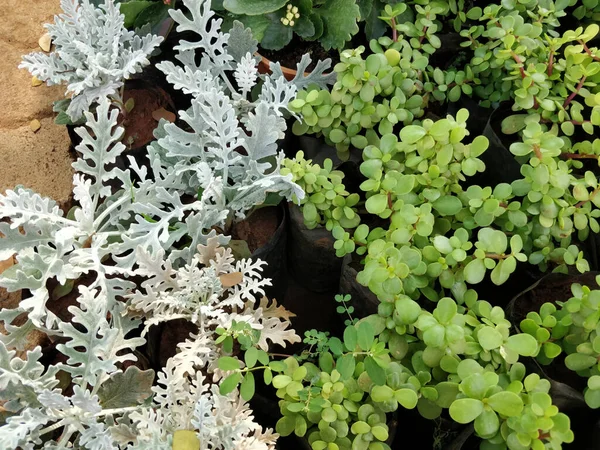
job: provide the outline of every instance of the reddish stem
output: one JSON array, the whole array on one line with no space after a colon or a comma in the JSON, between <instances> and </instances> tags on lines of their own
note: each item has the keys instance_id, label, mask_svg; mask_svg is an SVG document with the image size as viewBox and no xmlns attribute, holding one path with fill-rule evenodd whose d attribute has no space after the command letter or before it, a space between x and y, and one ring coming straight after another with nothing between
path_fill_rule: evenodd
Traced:
<instances>
[{"instance_id":1,"label":"reddish stem","mask_svg":"<svg viewBox=\"0 0 600 450\"><path fill-rule=\"evenodd\" d=\"M534 152L536 156L539 160L542 160L543 157L540 146L538 144L534 144L533 147Z\"/></svg>"},{"instance_id":2,"label":"reddish stem","mask_svg":"<svg viewBox=\"0 0 600 450\"><path fill-rule=\"evenodd\" d=\"M392 30L392 36L393 42L397 42L398 41L398 37L396 27L396 22L394 17L391 18Z\"/></svg>"},{"instance_id":3,"label":"reddish stem","mask_svg":"<svg viewBox=\"0 0 600 450\"><path fill-rule=\"evenodd\" d=\"M584 75L578 84L575 91L571 93L567 99L565 101L563 105L563 109L567 109L566 108L571 102L579 92L583 86L584 83L586 79L586 75L585 77Z\"/></svg>"},{"instance_id":4,"label":"reddish stem","mask_svg":"<svg viewBox=\"0 0 600 450\"><path fill-rule=\"evenodd\" d=\"M424 26L422 30L422 35L419 39L419 43L422 44L426 36L426 32L428 28L427 26ZM426 19L429 19L429 13L426 14Z\"/></svg>"},{"instance_id":5,"label":"reddish stem","mask_svg":"<svg viewBox=\"0 0 600 450\"><path fill-rule=\"evenodd\" d=\"M578 42L583 45L584 51L596 61L600 61L600 57L597 56L593 54L584 41L580 40Z\"/></svg>"},{"instance_id":6,"label":"reddish stem","mask_svg":"<svg viewBox=\"0 0 600 450\"><path fill-rule=\"evenodd\" d=\"M570 153L563 153L559 156L564 159L597 159L600 157L597 155L593 155Z\"/></svg>"},{"instance_id":7,"label":"reddish stem","mask_svg":"<svg viewBox=\"0 0 600 450\"><path fill-rule=\"evenodd\" d=\"M426 34L425 35L427 28L428 27L424 26L422 31L423 35L419 38L419 43L422 44L425 38Z\"/></svg>"},{"instance_id":8,"label":"reddish stem","mask_svg":"<svg viewBox=\"0 0 600 450\"><path fill-rule=\"evenodd\" d=\"M519 68L522 79L526 78L526 74L524 68L524 64L522 60L520 58L514 51L511 51L511 54L516 63L519 64ZM534 97L534 103L533 108L538 110L539 106L539 102L538 104L537 98Z\"/></svg>"},{"instance_id":9,"label":"reddish stem","mask_svg":"<svg viewBox=\"0 0 600 450\"><path fill-rule=\"evenodd\" d=\"M587 203L592 200L593 197L600 191L600 187L598 187L590 194L588 200L578 202L575 206L577 208L579 208Z\"/></svg>"},{"instance_id":10,"label":"reddish stem","mask_svg":"<svg viewBox=\"0 0 600 450\"><path fill-rule=\"evenodd\" d=\"M519 68L522 79L524 79L526 76L523 65L524 65L523 62L517 54L512 51L511 50L511 54L516 63L520 65Z\"/></svg>"}]
</instances>

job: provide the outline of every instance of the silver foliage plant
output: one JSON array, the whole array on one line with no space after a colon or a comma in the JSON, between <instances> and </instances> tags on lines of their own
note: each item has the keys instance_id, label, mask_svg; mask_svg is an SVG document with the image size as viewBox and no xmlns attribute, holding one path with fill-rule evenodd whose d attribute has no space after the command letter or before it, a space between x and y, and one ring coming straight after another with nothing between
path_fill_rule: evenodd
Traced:
<instances>
[{"instance_id":1,"label":"silver foliage plant","mask_svg":"<svg viewBox=\"0 0 600 450\"><path fill-rule=\"evenodd\" d=\"M15 256L16 264L0 275L0 286L12 291L27 289L29 293L16 308L0 310L7 334L0 336L0 399L8 417L0 430L0 449L60 448L111 449L170 449L175 432L192 429L204 449L270 449L278 435L257 425L237 390L222 396L216 384L224 375L215 362L224 352L216 342L215 330L244 323L259 334L256 346L265 351L270 343L284 344L300 340L289 327L290 312L264 298L264 288L271 282L260 275L263 262L235 261L225 245L229 238L214 231L236 217L242 218L269 193L302 198L302 190L279 172L281 157L276 142L285 129L286 105L306 79L301 62L299 76L289 84L275 69L272 77L259 77L253 55L255 44L239 24L228 34L221 33L207 0L186 0L192 19L171 11L180 28L197 31L200 41L179 43L181 67L164 63L160 67L174 84L193 95L192 108L179 114L191 131L163 122L156 133L158 141L149 147L150 169L138 166L132 157L127 171L113 167L126 148L118 141L124 130L117 125L118 112L107 98L99 100L95 116L86 111L87 127L75 130L81 136L73 192L79 206L65 215L53 201L20 186L0 196L0 260ZM197 326L158 375L156 384L152 386L152 374L130 365L137 360L134 351L146 341L135 329L175 319L186 319ZM73 318L67 323L51 312L48 282L54 280L64 285L87 276L89 283L78 285L77 304L68 308ZM67 357L66 362L43 367L39 347L29 352L23 360L15 355L25 347L30 331L39 329L61 343L56 348ZM73 381L72 393L59 388L59 371L68 373ZM331 78L323 75L324 64L309 82L327 84ZM198 66L189 53L199 49L203 52ZM238 281L232 285L223 283L223 277L234 274ZM13 321L21 316L27 318L19 327ZM251 101L251 91L258 89L257 100ZM132 283L132 277L145 280L139 284Z\"/></svg>"},{"instance_id":2,"label":"silver foliage plant","mask_svg":"<svg viewBox=\"0 0 600 450\"><path fill-rule=\"evenodd\" d=\"M104 0L97 8L91 0L61 0L62 13L55 17L55 23L45 25L56 49L49 54L37 52L24 56L19 68L25 68L34 76L50 85L67 84L67 94L72 98L66 111L72 122L79 120L93 105L107 96L118 103L122 100L121 91L125 81L149 64L148 56L162 43L162 37L149 34L140 36L124 28L124 16L120 13L119 4L112 0Z\"/></svg>"},{"instance_id":3,"label":"silver foliage plant","mask_svg":"<svg viewBox=\"0 0 600 450\"><path fill-rule=\"evenodd\" d=\"M176 430L195 430L203 449L270 449L278 436L254 423L252 413L237 391L221 396L215 383L222 377L215 362L224 352L215 342L215 327L228 328L235 322L244 322L259 333L258 348L267 349L269 343L299 342L299 337L289 328L291 313L264 298L264 289L271 281L261 278L262 261L234 261L230 250L220 246L226 238L208 230L228 214L215 211L201 198L186 204L172 187L181 182L181 175L165 175L160 169L151 176L131 158L129 163L141 181L133 183L130 171L109 167L126 148L118 141L123 130L116 125L118 113L105 98L96 110L97 118L87 112L87 128L76 129L83 141L77 148L81 156L75 163L74 196L79 206L65 216L54 202L21 186L0 196L0 221L0 260L16 255L16 264L0 275L0 285L10 291L27 288L31 293L15 308L0 311L7 333L0 336L0 396L7 418L0 430L0 449L64 448L70 446L91 450L124 449L170 449ZM135 332L146 318L146 326L183 317L199 327L179 347L179 351L158 374L156 385L143 381L154 376L136 367L123 368L137 361L134 351L146 341ZM64 284L86 275L91 276L91 284L78 286L77 304L69 307L72 319L67 323L51 312L47 284L52 278ZM61 342L56 348L67 357L66 362L43 367L39 346L21 359L15 353L24 348L29 332L39 329ZM59 370L69 374L74 384L71 395L59 388ZM223 276L234 273L241 281L229 287L221 282ZM107 183L117 180L124 187L113 194ZM22 326L10 325L19 315L28 317ZM127 278L134 276L144 279L139 288Z\"/></svg>"},{"instance_id":4,"label":"silver foliage plant","mask_svg":"<svg viewBox=\"0 0 600 450\"><path fill-rule=\"evenodd\" d=\"M286 129L284 114L288 114L287 105L294 98L298 88L313 83L323 86L333 82L332 74L322 75L330 66L330 61L320 62L309 76L302 75L311 60L306 54L298 65L298 76L289 83L276 68L272 76L259 76L256 57L257 43L252 37L251 31L237 21L229 34L220 31L221 19L214 18L210 0L182 0L192 16L188 18L180 11L171 9L170 14L177 24L177 31L194 33L199 37L193 41L182 41L175 47L180 66L166 60L157 65L175 87L192 96L192 106L178 115L187 126L185 130L176 124L164 123L156 134L158 138L150 150L152 160L158 162L169 171L181 174L187 183L186 192L193 193L200 190L219 208L233 212L236 217L229 217L228 222L243 218L250 209L265 202L269 193L277 193L288 198L305 195L292 181L291 176L279 174L284 154L278 150L277 141L283 137Z\"/></svg>"}]
</instances>

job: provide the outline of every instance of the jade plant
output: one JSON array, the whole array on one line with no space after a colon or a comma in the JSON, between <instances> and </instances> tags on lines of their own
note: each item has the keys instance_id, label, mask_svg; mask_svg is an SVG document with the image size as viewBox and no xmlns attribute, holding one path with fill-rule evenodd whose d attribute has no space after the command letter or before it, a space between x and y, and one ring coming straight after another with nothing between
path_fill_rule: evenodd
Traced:
<instances>
[{"instance_id":1,"label":"jade plant","mask_svg":"<svg viewBox=\"0 0 600 450\"><path fill-rule=\"evenodd\" d=\"M589 134L594 134L594 127L600 126L600 103L597 98L600 91L598 84L600 68L600 53L596 47L590 46L590 42L598 33L598 24L566 31L560 36L542 33L544 28L531 23L515 12L513 14L496 17L492 14L484 14L481 19L487 21L487 30L481 32L468 30L461 32L471 40L465 42L475 55L469 64L479 82L473 91L488 104L509 99L514 102L513 111L525 111L529 114L540 114L542 122L551 128L555 123L565 135L571 136L579 127Z\"/></svg>"},{"instance_id":2,"label":"jade plant","mask_svg":"<svg viewBox=\"0 0 600 450\"><path fill-rule=\"evenodd\" d=\"M529 312L520 324L520 328L523 332L535 337L538 342L539 348L537 355L538 361L543 364L549 364L561 354L565 354L564 364L567 368L588 379L587 386L584 391L584 397L587 404L592 408L600 408L600 291L574 282L571 287L572 297L563 302L543 304L539 311ZM596 283L600 282L600 277L596 277Z\"/></svg>"},{"instance_id":3,"label":"jade plant","mask_svg":"<svg viewBox=\"0 0 600 450\"><path fill-rule=\"evenodd\" d=\"M431 20L423 16L431 17L442 6L434 6L431 12L429 6L424 9L417 5L416 25L408 22L401 25L395 23L398 17L406 12L407 4L399 3L393 7L387 5L382 18L393 27L393 38L386 36L371 41L369 53L363 56L366 50L364 46L340 52L340 62L334 68L338 78L331 91L313 86L299 92L296 99L289 105L291 110L302 115L302 121L294 123L293 130L296 134L314 133L323 135L326 142L336 147L340 158L347 159L349 148L364 149L367 145L376 142L377 136L393 132L397 125L408 125L422 118L428 105L432 103L458 100L463 92L471 94L472 71L468 67L466 71L446 70L429 66L429 57L441 44L435 33L436 27ZM423 27L421 20L432 25ZM426 34L421 35L413 31L417 29Z\"/></svg>"},{"instance_id":4,"label":"jade plant","mask_svg":"<svg viewBox=\"0 0 600 450\"><path fill-rule=\"evenodd\" d=\"M56 105L67 117L60 120L66 123L81 121L84 112L107 97L124 110L122 89L125 81L149 64L149 57L164 38L150 34L138 35L124 27L124 16L119 9L119 4L112 0L104 0L98 8L88 0L61 0L62 14L55 16L55 23L45 25L56 49L49 54L38 52L24 56L19 68L26 68L33 76L49 85L66 84L70 98Z\"/></svg>"},{"instance_id":5,"label":"jade plant","mask_svg":"<svg viewBox=\"0 0 600 450\"><path fill-rule=\"evenodd\" d=\"M295 183L299 185L305 195L302 199L293 198L293 201L301 205L305 225L310 229L320 226L324 226L331 231L336 225L345 228L351 228L357 226L360 221L355 206L359 201L359 195L355 193L351 194L345 190L343 183L344 173L338 170L332 170L333 165L330 159L325 160L322 167L317 164L313 164L311 160L305 160L303 151L299 151L294 158L284 160L281 171L282 175L291 174Z\"/></svg>"},{"instance_id":6,"label":"jade plant","mask_svg":"<svg viewBox=\"0 0 600 450\"><path fill-rule=\"evenodd\" d=\"M477 298L476 291L469 290L457 301L450 298L441 298L432 313L407 296L397 296L395 300L382 302L377 314L347 325L341 339L313 332L304 341L314 346L318 340L319 353L311 362L292 358L270 363L269 370L277 375L267 378L276 390L282 415L275 428L283 435L293 434L306 437L314 450L361 448L375 450L390 448L385 442L390 435L387 415L400 408L417 409L422 416L429 419L437 418L447 409L452 419L461 424L473 423L475 434L487 445L500 445L513 449L555 447L573 440L569 419L554 406L548 393L551 383L535 374L526 375L524 365L518 362L519 356L533 356L538 348L536 338L526 334L510 334L510 321L505 319L503 310Z\"/></svg>"},{"instance_id":7,"label":"jade plant","mask_svg":"<svg viewBox=\"0 0 600 450\"><path fill-rule=\"evenodd\" d=\"M452 17L452 10L446 3L424 2L425 6L400 3L393 6L387 5L381 17L392 29L392 36L385 36L370 42L371 53L364 57L365 47L342 51L341 62L334 68L339 77L331 92L309 87L305 92L301 91L290 108L303 116L302 122L294 125L294 132L323 134L327 143L335 145L341 156L346 157L349 147L361 149L374 140L374 135L389 133L398 122L407 125L419 120L432 103L455 102L463 95L477 97L482 106L496 105L502 101L514 101L514 110L540 115L542 123L550 129L556 124L566 136L571 136L579 127L591 135L600 122L600 106L596 99L600 56L597 49L589 43L598 33L598 25L594 24L558 35L559 18L565 15L566 1L551 7L537 2L504 3L469 9L455 25L466 40L461 45L473 54L462 66L460 51L456 61L443 68L430 65L430 58L442 44L437 34L443 28L440 19ZM524 114L512 117L505 129L512 132L522 130ZM412 19L399 21L408 10Z\"/></svg>"}]
</instances>

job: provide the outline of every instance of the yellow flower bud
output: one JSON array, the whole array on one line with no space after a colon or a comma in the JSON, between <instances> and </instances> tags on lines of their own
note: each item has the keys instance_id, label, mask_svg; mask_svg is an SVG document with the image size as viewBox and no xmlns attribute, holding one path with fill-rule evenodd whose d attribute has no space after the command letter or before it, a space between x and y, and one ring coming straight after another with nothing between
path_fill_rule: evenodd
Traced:
<instances>
[{"instance_id":1,"label":"yellow flower bud","mask_svg":"<svg viewBox=\"0 0 600 450\"><path fill-rule=\"evenodd\" d=\"M298 12L298 7L295 6L291 9L294 14Z\"/></svg>"},{"instance_id":2,"label":"yellow flower bud","mask_svg":"<svg viewBox=\"0 0 600 450\"><path fill-rule=\"evenodd\" d=\"M295 18L299 18L300 16L299 12L298 14L297 12L294 16Z\"/></svg>"},{"instance_id":3,"label":"yellow flower bud","mask_svg":"<svg viewBox=\"0 0 600 450\"><path fill-rule=\"evenodd\" d=\"M288 10L292 9L292 5L290 4L288 4L287 7Z\"/></svg>"},{"instance_id":4,"label":"yellow flower bud","mask_svg":"<svg viewBox=\"0 0 600 450\"><path fill-rule=\"evenodd\" d=\"M295 22L292 20L290 20L289 24L290 26L294 26Z\"/></svg>"},{"instance_id":5,"label":"yellow flower bud","mask_svg":"<svg viewBox=\"0 0 600 450\"><path fill-rule=\"evenodd\" d=\"M283 18L285 19L282 19L282 23L287 26L290 22L287 18Z\"/></svg>"}]
</instances>

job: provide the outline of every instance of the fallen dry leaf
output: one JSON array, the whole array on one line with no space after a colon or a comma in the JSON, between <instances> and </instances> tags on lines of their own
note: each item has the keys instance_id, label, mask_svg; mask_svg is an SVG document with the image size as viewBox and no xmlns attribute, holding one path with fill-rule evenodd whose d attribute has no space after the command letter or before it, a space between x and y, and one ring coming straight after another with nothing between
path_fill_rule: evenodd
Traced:
<instances>
[{"instance_id":1,"label":"fallen dry leaf","mask_svg":"<svg viewBox=\"0 0 600 450\"><path fill-rule=\"evenodd\" d=\"M34 76L33 76L31 81L31 85L34 87L35 87L39 86L43 84L43 81L42 81L38 79Z\"/></svg>"},{"instance_id":2,"label":"fallen dry leaf","mask_svg":"<svg viewBox=\"0 0 600 450\"><path fill-rule=\"evenodd\" d=\"M46 32L45 34L41 36L38 42L41 49L45 52L50 52L52 42L51 39L50 35Z\"/></svg>"},{"instance_id":3,"label":"fallen dry leaf","mask_svg":"<svg viewBox=\"0 0 600 450\"><path fill-rule=\"evenodd\" d=\"M160 121L161 118L166 120L172 123L175 122L176 118L175 114L169 111L164 108L161 108L154 111L153 110L152 116L156 121Z\"/></svg>"},{"instance_id":4,"label":"fallen dry leaf","mask_svg":"<svg viewBox=\"0 0 600 450\"><path fill-rule=\"evenodd\" d=\"M0 274L10 267L14 265L14 261L13 257L10 257L10 258L0 261Z\"/></svg>"},{"instance_id":5,"label":"fallen dry leaf","mask_svg":"<svg viewBox=\"0 0 600 450\"><path fill-rule=\"evenodd\" d=\"M41 124L39 120L35 119L30 122L30 129L34 132L36 132L41 128Z\"/></svg>"},{"instance_id":6,"label":"fallen dry leaf","mask_svg":"<svg viewBox=\"0 0 600 450\"><path fill-rule=\"evenodd\" d=\"M236 285L242 282L243 278L243 274L240 272L234 272L232 273L224 274L219 276L221 283L223 287L228 288Z\"/></svg>"}]
</instances>

